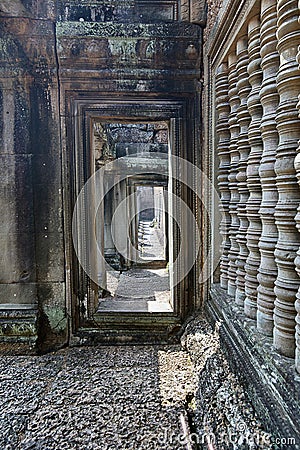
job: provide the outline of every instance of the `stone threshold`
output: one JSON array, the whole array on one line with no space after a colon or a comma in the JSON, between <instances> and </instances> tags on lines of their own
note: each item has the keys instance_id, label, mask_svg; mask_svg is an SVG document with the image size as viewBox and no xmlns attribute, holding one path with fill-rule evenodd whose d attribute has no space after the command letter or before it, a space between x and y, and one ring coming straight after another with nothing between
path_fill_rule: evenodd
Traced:
<instances>
[{"instance_id":1,"label":"stone threshold","mask_svg":"<svg viewBox=\"0 0 300 450\"><path fill-rule=\"evenodd\" d=\"M151 344L158 343L163 344L178 343L183 330L183 325L181 319L173 313L161 313L111 312L98 312L93 316L93 320L87 321L71 336L70 345L119 344Z\"/></svg>"}]
</instances>

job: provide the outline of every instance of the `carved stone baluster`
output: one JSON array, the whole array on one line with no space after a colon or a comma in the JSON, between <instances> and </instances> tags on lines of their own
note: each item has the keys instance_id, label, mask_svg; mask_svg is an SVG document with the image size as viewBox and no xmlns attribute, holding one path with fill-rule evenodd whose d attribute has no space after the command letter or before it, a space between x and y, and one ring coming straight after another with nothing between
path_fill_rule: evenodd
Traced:
<instances>
[{"instance_id":1,"label":"carved stone baluster","mask_svg":"<svg viewBox=\"0 0 300 450\"><path fill-rule=\"evenodd\" d=\"M257 327L259 331L268 336L272 336L274 324L273 319L273 313L275 300L274 285L277 275L277 269L274 256L275 247L278 236L274 215L278 197L275 181L275 173L274 169L276 154L276 150L278 143L278 133L276 128L275 115L279 99L276 87L276 76L279 64L279 56L276 49L277 42L276 37L276 20L277 16L276 11L276 0L262 0L261 5L261 65L263 73L263 80L260 93L260 97L263 110L263 114L260 128L263 142L263 152L259 172L262 189L262 200L259 212L262 223L262 233L259 242L259 247L261 255L261 262L259 267L258 280L259 284L258 291L258 296Z\"/></svg>"},{"instance_id":2,"label":"carved stone baluster","mask_svg":"<svg viewBox=\"0 0 300 450\"><path fill-rule=\"evenodd\" d=\"M230 150L230 172L228 177L230 193L231 194L230 201L229 211L231 218L231 223L229 231L229 236L231 244L229 252L228 290L228 294L235 297L236 287L236 279L237 273L236 260L239 253L239 246L237 242L237 233L239 229L239 220L237 214L237 206L239 202L239 192L238 192L236 176L238 171L239 153L237 143L239 132L239 126L237 120L237 112L240 102L237 89L236 55L234 52L228 56L229 78L228 76L229 86L229 94L230 112L229 119L230 141L229 152Z\"/></svg>"},{"instance_id":3,"label":"carved stone baluster","mask_svg":"<svg viewBox=\"0 0 300 450\"><path fill-rule=\"evenodd\" d=\"M275 291L276 297L274 315L274 346L278 351L286 356L293 357L295 350L295 318L296 314L295 305L296 296L299 286L299 279L296 273L294 261L300 242L300 237L294 220L300 200L300 192L295 174L294 163L299 137L300 123L296 106L300 85L300 75L296 59L297 49L300 39L300 28L298 22L297 0L277 0L278 51L280 56L280 65L277 77L277 86L280 100L276 116L276 120L279 138L275 168L277 185L279 197L275 212L275 217L279 235L275 253L275 258L278 269L278 275L275 285Z\"/></svg>"},{"instance_id":4,"label":"carved stone baluster","mask_svg":"<svg viewBox=\"0 0 300 450\"><path fill-rule=\"evenodd\" d=\"M262 197L261 186L259 175L259 168L261 160L263 147L260 130L262 115L262 108L259 95L262 82L262 75L260 49L260 18L257 16L250 20L248 27L248 35L249 39L248 46L249 58L248 71L251 88L247 103L251 121L248 130L248 138L251 148L248 160L247 173L247 183L250 195L246 207L249 224L247 235L247 245L249 252L245 267L245 292L246 296L244 305L245 315L256 320L257 310L257 295L258 283L257 276L260 263L260 252L258 247L259 239L261 235L261 220L259 216L259 211Z\"/></svg>"},{"instance_id":5,"label":"carved stone baluster","mask_svg":"<svg viewBox=\"0 0 300 450\"><path fill-rule=\"evenodd\" d=\"M296 356L295 361L296 369L300 374L300 289L299 287L296 297L296 301L295 305L297 314L296 319ZM298 144L297 155L295 161L295 167L296 173L298 180L300 186L300 140ZM296 268L299 278L300 276L300 248L299 249L295 260ZM300 206L299 204L297 211L296 219L297 227L298 231L300 231ZM300 45L298 48L297 61L299 65L298 67L300 68ZM298 102L297 106L299 111L299 117L300 115L300 94L299 92ZM299 0L298 4L298 8L300 11L300 0ZM298 19L300 25L300 15Z\"/></svg>"},{"instance_id":6,"label":"carved stone baluster","mask_svg":"<svg viewBox=\"0 0 300 450\"><path fill-rule=\"evenodd\" d=\"M220 226L220 230L223 240L222 244L223 250L220 266L221 273L220 280L220 284L222 288L227 289L228 285L228 273L229 263L228 254L230 247L229 230L231 219L229 212L230 194L228 183L228 178L230 166L230 156L229 152L230 134L228 126L228 121L230 110L228 95L228 67L227 63L223 63L218 68L216 76L216 107L218 114L217 124L216 128L219 139L218 144L218 155L220 160L218 182L221 198L222 207L224 212Z\"/></svg>"},{"instance_id":7,"label":"carved stone baluster","mask_svg":"<svg viewBox=\"0 0 300 450\"><path fill-rule=\"evenodd\" d=\"M239 246L239 254L237 260L237 268L236 291L235 300L238 305L243 306L245 298L245 265L249 252L246 243L246 237L249 224L247 216L246 206L249 196L249 192L247 184L247 166L250 149L248 138L248 129L250 122L250 117L247 106L247 100L251 88L249 83L247 70L248 64L248 36L246 35L237 40L237 87L240 100L240 104L237 113L237 119L240 129L238 140L239 162L238 167L237 180L239 196L239 201L237 211L240 224L237 236L237 242Z\"/></svg>"}]
</instances>

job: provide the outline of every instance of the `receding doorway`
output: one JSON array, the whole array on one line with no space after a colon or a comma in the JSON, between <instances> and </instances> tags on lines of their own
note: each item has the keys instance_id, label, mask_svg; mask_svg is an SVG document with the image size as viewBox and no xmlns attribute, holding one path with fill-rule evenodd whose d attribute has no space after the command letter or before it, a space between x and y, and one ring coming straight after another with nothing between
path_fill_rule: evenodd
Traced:
<instances>
[{"instance_id":1,"label":"receding doorway","mask_svg":"<svg viewBox=\"0 0 300 450\"><path fill-rule=\"evenodd\" d=\"M72 310L72 331L88 341L111 342L169 342L200 301L196 295L197 283L197 254L201 241L198 231L198 224L202 219L198 197L192 194L198 185L195 165L189 164L200 151L200 142L196 137L196 131L193 105L186 99L134 99L130 98L110 99L103 97L95 98L87 94L70 100L70 106L75 113L69 125L68 141L70 168L67 177L71 175L70 206L72 213L72 250L68 238L66 242L70 266L68 291ZM164 194L166 216L163 231L166 251L163 260L159 254L149 258L145 252L139 252L139 217L137 205L138 191L143 187L152 187ZM121 277L126 277L128 286L140 292L137 286L145 287L150 279L153 288L149 294L146 290L142 299L130 292L130 298L134 305L130 309L123 289L124 309L114 310L114 302L122 300L116 296ZM169 298L159 305L155 294L163 297L165 291ZM153 270L163 270L163 276L156 274ZM147 271L147 277L143 276L142 270ZM65 234L70 237L68 226ZM196 235L196 240L188 237Z\"/></svg>"},{"instance_id":2,"label":"receding doorway","mask_svg":"<svg viewBox=\"0 0 300 450\"><path fill-rule=\"evenodd\" d=\"M158 268L159 266L164 267L168 261L167 234L167 215L165 202L167 198L164 186L153 186L137 186L137 198L139 214L138 217L138 249L139 261L143 264L153 265Z\"/></svg>"},{"instance_id":3,"label":"receding doorway","mask_svg":"<svg viewBox=\"0 0 300 450\"><path fill-rule=\"evenodd\" d=\"M99 273L98 312L150 312L169 313L173 311L173 302L170 286L170 257L168 232L171 220L168 213L168 193L172 188L168 175L169 131L168 122L129 123L95 122L93 128L94 170L102 170L104 179L107 172L113 181L105 194L103 204L98 213L97 227L98 243L102 248L105 262L96 261ZM123 178L114 168L114 161L120 161L131 164L131 175ZM115 221L115 215L121 208L121 214ZM139 167L144 167L144 174L139 174ZM145 170L150 161L149 171ZM160 168L164 165L163 174ZM155 168L155 162L160 169Z\"/></svg>"}]
</instances>

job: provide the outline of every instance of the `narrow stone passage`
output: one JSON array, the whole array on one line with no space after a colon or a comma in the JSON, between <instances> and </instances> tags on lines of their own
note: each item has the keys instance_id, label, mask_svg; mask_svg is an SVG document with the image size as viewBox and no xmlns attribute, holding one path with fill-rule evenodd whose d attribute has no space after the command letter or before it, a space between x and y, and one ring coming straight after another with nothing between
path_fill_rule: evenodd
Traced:
<instances>
[{"instance_id":1,"label":"narrow stone passage","mask_svg":"<svg viewBox=\"0 0 300 450\"><path fill-rule=\"evenodd\" d=\"M163 235L161 230L157 227L153 221L140 221L139 228L139 261L143 264L141 267L137 266L123 272L111 271L107 273L107 282L108 290L111 295L100 299L98 311L103 312L107 311L114 312L172 312L169 273L164 254ZM150 265L154 262L154 266Z\"/></svg>"},{"instance_id":2,"label":"narrow stone passage","mask_svg":"<svg viewBox=\"0 0 300 450\"><path fill-rule=\"evenodd\" d=\"M159 228L155 222L147 221L140 221L138 230L139 236L139 257L142 261L149 260L155 261L156 260L164 260L165 258L164 240L163 231Z\"/></svg>"}]
</instances>

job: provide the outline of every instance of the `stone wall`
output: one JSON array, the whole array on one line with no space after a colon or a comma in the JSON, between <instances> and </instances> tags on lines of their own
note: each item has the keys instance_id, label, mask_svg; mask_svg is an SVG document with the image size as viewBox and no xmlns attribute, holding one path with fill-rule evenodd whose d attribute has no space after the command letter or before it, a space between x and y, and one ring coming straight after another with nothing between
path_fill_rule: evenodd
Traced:
<instances>
[{"instance_id":1,"label":"stone wall","mask_svg":"<svg viewBox=\"0 0 300 450\"><path fill-rule=\"evenodd\" d=\"M147 152L154 153L160 152L164 153L168 153L168 137L169 133L167 124L161 123L128 124L124 123L116 124L104 124L103 127L107 136L111 149L111 153L117 158L124 156L143 153ZM99 134L97 131L95 134L96 139L98 139ZM97 152L97 143L95 149Z\"/></svg>"},{"instance_id":2,"label":"stone wall","mask_svg":"<svg viewBox=\"0 0 300 450\"><path fill-rule=\"evenodd\" d=\"M91 103L114 97L117 102L126 97L143 98L144 102L171 98L175 102L181 98L194 108L200 99L198 82L201 59L202 28L187 22L201 22L202 3L187 1L180 4L175 0L157 2L129 1L105 1L3 0L0 6L1 64L0 75L1 199L3 219L0 231L1 272L0 279L0 339L12 341L24 340L44 350L63 345L68 341L68 331L78 329L78 298L85 297L78 273L73 267L74 258L71 235L72 210L77 189L87 175L86 162L77 150L85 145L87 135L84 130L85 123L77 120L77 111L83 111L83 116ZM151 143L158 146L166 143Z\"/></svg>"},{"instance_id":3,"label":"stone wall","mask_svg":"<svg viewBox=\"0 0 300 450\"><path fill-rule=\"evenodd\" d=\"M1 335L8 340L19 338L36 342L37 334L43 340L44 336L62 343L66 340L66 328L62 215L59 114L59 95L55 46L54 24L51 19L53 4L49 2L34 2L30 4L14 1L2 3L0 23L1 31L1 71L0 76L1 98L1 118L2 146L1 151L2 191L1 198L4 218L2 222L1 253L2 253L0 294L1 298Z\"/></svg>"}]
</instances>

